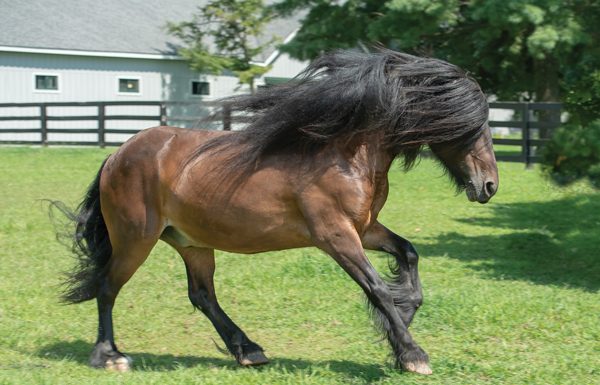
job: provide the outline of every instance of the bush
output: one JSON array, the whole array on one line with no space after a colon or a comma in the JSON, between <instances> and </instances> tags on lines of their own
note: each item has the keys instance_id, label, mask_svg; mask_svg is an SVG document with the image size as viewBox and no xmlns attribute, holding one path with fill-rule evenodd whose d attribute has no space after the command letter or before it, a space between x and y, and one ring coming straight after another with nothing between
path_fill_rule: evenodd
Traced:
<instances>
[{"instance_id":1,"label":"bush","mask_svg":"<svg viewBox=\"0 0 600 385\"><path fill-rule=\"evenodd\" d=\"M562 186L587 177L596 188L600 188L600 118L585 125L571 124L567 124L558 129L554 134L551 140L544 148L542 152L543 164L544 171L556 182Z\"/></svg>"}]
</instances>

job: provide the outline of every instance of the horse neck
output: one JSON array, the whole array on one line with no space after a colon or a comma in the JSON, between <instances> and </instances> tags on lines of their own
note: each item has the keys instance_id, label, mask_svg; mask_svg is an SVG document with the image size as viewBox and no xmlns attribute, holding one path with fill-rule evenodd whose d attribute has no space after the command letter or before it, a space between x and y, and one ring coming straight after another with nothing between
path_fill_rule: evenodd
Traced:
<instances>
[{"instance_id":1,"label":"horse neck","mask_svg":"<svg viewBox=\"0 0 600 385\"><path fill-rule=\"evenodd\" d=\"M350 162L356 166L361 168L367 173L374 176L383 173L387 173L395 157L385 143L383 134L375 134L371 133L355 137L351 139L342 142L343 149L342 151Z\"/></svg>"}]
</instances>

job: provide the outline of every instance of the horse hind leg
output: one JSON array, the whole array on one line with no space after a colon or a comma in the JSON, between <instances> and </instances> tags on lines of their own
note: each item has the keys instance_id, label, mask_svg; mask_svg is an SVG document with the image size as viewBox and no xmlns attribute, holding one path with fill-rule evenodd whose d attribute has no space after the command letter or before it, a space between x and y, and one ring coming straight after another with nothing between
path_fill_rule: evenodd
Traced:
<instances>
[{"instance_id":1,"label":"horse hind leg","mask_svg":"<svg viewBox=\"0 0 600 385\"><path fill-rule=\"evenodd\" d=\"M113 246L113 251L107 266L105 275L100 282L97 295L98 323L98 333L96 343L90 357L90 366L97 368L104 368L119 371L127 371L131 369L132 361L129 357L118 350L114 340L114 334L112 316L112 312L116 298L120 290L146 259L157 240L131 240L127 243L119 242Z\"/></svg>"},{"instance_id":2,"label":"horse hind leg","mask_svg":"<svg viewBox=\"0 0 600 385\"><path fill-rule=\"evenodd\" d=\"M141 200L126 206L113 199L104 199L102 210L112 250L111 255L100 277L96 296L98 311L98 333L96 343L90 358L90 366L98 368L103 368L121 371L126 371L130 369L132 363L131 359L118 350L114 340L112 313L116 297L121 289L144 262L159 239L162 225L158 213L147 206L149 204Z\"/></svg>"},{"instance_id":3,"label":"horse hind leg","mask_svg":"<svg viewBox=\"0 0 600 385\"><path fill-rule=\"evenodd\" d=\"M188 280L188 295L192 304L207 316L224 342L228 350L242 366L252 366L266 364L268 360L260 346L249 339L246 335L229 317L220 306L216 297L213 278L215 270L214 250L202 248L181 248L175 246L185 263Z\"/></svg>"}]
</instances>

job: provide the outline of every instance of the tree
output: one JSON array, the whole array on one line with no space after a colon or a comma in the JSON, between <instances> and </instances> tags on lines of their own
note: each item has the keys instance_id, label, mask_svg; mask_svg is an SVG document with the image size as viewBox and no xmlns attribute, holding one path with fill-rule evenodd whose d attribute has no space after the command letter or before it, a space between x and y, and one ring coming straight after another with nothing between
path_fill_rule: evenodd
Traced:
<instances>
[{"instance_id":1,"label":"tree","mask_svg":"<svg viewBox=\"0 0 600 385\"><path fill-rule=\"evenodd\" d=\"M600 119L584 125L573 123L569 123L556 131L551 140L543 149L542 153L544 160L543 167L545 172L556 182L560 185L566 185L581 179L588 179L594 187L600 189Z\"/></svg>"},{"instance_id":2,"label":"tree","mask_svg":"<svg viewBox=\"0 0 600 385\"><path fill-rule=\"evenodd\" d=\"M484 88L504 99L524 99L542 101L559 101L568 70L574 61L581 62L584 50L594 47L592 32L583 29L585 25L591 27L593 23L583 21L587 12L597 12L597 1L531 0L446 0L351 0L340 2L317 0L284 0L275 7L281 12L288 13L300 8L309 8L308 13L295 39L282 49L298 58L311 58L328 49L363 46L378 44L409 52L443 58L467 69L478 78Z\"/></svg>"},{"instance_id":3,"label":"tree","mask_svg":"<svg viewBox=\"0 0 600 385\"><path fill-rule=\"evenodd\" d=\"M600 125L597 121L600 117L600 2L596 0L360 0L335 1L314 0L282 0L275 7L280 13L287 14L299 9L309 9L294 40L281 48L297 58L311 58L326 50L334 48L367 47L378 44L412 53L442 58L467 69L480 83L485 91L502 99L532 101L562 101L570 115L570 123L582 129L572 129L570 134L562 131L561 141L555 143L552 155L548 151L545 157L552 175L560 180L564 167L552 168L557 164L568 164L567 155L573 149L560 149L567 135L571 135L571 143L575 143L582 130L596 130ZM574 163L581 167L577 173L572 172L564 180L573 180L574 175L586 175L597 158L584 156ZM597 136L591 133L585 137L591 142ZM540 115L540 119L552 119L557 117ZM597 148L591 145L585 148Z\"/></svg>"},{"instance_id":4,"label":"tree","mask_svg":"<svg viewBox=\"0 0 600 385\"><path fill-rule=\"evenodd\" d=\"M270 67L255 65L252 60L268 46L273 44L274 40L259 43L266 25L272 18L272 14L264 5L262 0L210 0L203 6L198 6L198 13L193 15L191 21L167 24L167 31L181 40L185 45L178 50L179 54L189 62L190 68L196 71L215 74L220 74L228 70L237 74L240 84L247 84L254 93L254 78L267 72Z\"/></svg>"}]
</instances>

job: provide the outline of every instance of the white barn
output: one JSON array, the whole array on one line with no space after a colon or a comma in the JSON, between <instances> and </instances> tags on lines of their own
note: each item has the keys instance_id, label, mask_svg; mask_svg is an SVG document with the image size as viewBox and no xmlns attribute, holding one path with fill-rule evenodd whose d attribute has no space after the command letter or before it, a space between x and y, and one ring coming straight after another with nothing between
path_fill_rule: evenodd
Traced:
<instances>
[{"instance_id":1,"label":"white barn","mask_svg":"<svg viewBox=\"0 0 600 385\"><path fill-rule=\"evenodd\" d=\"M205 100L212 100L249 90L242 88L233 74L216 76L197 73L189 69L187 63L177 55L178 42L165 31L167 22L188 21L204 0L127 0L34 0L20 1L0 0L0 103L119 101L197 101L199 105ZM255 62L260 65L271 66L271 70L256 81L258 85L293 77L307 65L279 52L273 44ZM297 19L273 20L266 28L265 40L275 36L281 41L290 39L299 25ZM62 122L63 126L69 123L82 127L81 122ZM138 114L142 107L128 107ZM7 122L0 122L0 127L6 126ZM118 111L122 115L131 111ZM4 113L20 113L13 110Z\"/></svg>"},{"instance_id":2,"label":"white barn","mask_svg":"<svg viewBox=\"0 0 600 385\"><path fill-rule=\"evenodd\" d=\"M207 76L192 72L176 52L178 42L166 33L165 26L168 21L176 22L189 20L202 0L124 0L31 0L19 2L0 0L0 103L17 102L128 100L186 100L200 97L219 98L239 91L236 76ZM274 44L255 60L258 65L271 65L272 69L257 83L263 83L270 78L293 78L306 64L278 52ZM282 41L290 38L298 26L298 21L292 20L274 20L267 28L266 39L275 36ZM192 82L205 82L209 84L196 84Z\"/></svg>"}]
</instances>

